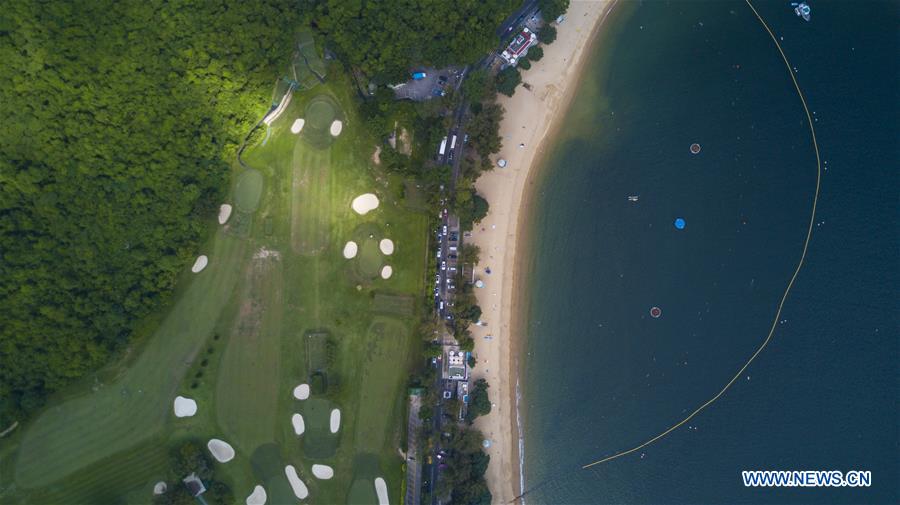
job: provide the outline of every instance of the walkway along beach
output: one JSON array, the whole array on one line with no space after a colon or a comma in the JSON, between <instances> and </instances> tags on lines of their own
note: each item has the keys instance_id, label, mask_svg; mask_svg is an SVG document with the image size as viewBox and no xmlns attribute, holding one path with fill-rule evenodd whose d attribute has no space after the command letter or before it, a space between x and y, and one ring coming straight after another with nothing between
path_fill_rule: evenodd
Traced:
<instances>
[{"instance_id":1,"label":"walkway along beach","mask_svg":"<svg viewBox=\"0 0 900 505\"><path fill-rule=\"evenodd\" d=\"M514 331L519 322L517 262L521 256L519 238L521 212L529 203L524 191L533 184L535 165L539 164L546 148L545 140L553 138L552 132L561 125L560 114L565 112L579 81L585 54L616 1L572 1L564 22L558 28L558 39L544 48L545 57L523 73L523 80L531 89L520 86L512 98L500 95L499 102L507 111L499 129L504 145L497 157L508 161L507 166L484 174L476 183L477 190L490 203L490 211L481 223L476 225L470 240L482 250L476 274L486 285L476 291L486 326L472 326L478 363L473 372L473 379L486 378L490 385L490 396L493 406L491 413L478 419L475 424L492 444L486 450L491 459L486 476L495 503L507 503L520 494L523 487L516 405L518 331ZM485 268L490 268L491 273L486 275ZM494 339L484 339L490 333Z\"/></svg>"}]
</instances>

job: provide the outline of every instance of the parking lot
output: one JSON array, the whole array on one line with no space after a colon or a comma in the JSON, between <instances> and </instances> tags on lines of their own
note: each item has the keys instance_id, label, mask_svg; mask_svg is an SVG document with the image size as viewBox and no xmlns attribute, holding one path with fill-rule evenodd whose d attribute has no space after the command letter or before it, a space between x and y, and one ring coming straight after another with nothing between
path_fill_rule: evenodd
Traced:
<instances>
[{"instance_id":1,"label":"parking lot","mask_svg":"<svg viewBox=\"0 0 900 505\"><path fill-rule=\"evenodd\" d=\"M438 69L428 68L416 70L415 72L422 72L426 74L424 78L417 80L413 80L412 78L402 85L394 89L395 95L398 99L409 99L415 101L424 101L436 97L442 96L442 93L448 93L457 87L459 83L461 75L461 69L454 67L448 67L443 69Z\"/></svg>"},{"instance_id":2,"label":"parking lot","mask_svg":"<svg viewBox=\"0 0 900 505\"><path fill-rule=\"evenodd\" d=\"M435 252L437 269L435 276L434 296L436 310L441 318L448 320L452 318L450 308L452 304L452 295L456 288L455 284L457 275L459 273L458 256L460 245L459 220L451 216L445 208L441 213L439 228L437 232L438 245Z\"/></svg>"}]
</instances>

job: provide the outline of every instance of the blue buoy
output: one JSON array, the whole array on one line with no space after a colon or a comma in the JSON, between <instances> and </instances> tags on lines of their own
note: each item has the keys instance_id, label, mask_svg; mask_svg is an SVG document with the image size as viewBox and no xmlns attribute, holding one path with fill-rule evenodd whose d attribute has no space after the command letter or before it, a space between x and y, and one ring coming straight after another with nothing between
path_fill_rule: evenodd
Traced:
<instances>
[{"instance_id":1,"label":"blue buoy","mask_svg":"<svg viewBox=\"0 0 900 505\"><path fill-rule=\"evenodd\" d=\"M684 229L686 225L686 221L682 218L676 218L674 222L674 226L679 230Z\"/></svg>"}]
</instances>

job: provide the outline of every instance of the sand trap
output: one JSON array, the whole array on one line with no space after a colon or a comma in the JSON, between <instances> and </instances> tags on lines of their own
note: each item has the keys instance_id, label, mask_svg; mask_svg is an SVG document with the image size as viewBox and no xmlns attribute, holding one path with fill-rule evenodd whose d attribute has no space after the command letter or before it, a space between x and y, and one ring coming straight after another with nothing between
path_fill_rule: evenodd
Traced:
<instances>
[{"instance_id":1,"label":"sand trap","mask_svg":"<svg viewBox=\"0 0 900 505\"><path fill-rule=\"evenodd\" d=\"M345 245L343 251L343 255L346 259L350 259L354 258L357 254L358 250L358 245L353 241L348 241Z\"/></svg>"},{"instance_id":2,"label":"sand trap","mask_svg":"<svg viewBox=\"0 0 900 505\"><path fill-rule=\"evenodd\" d=\"M308 489L299 477L295 468L292 464L285 467L285 474L289 482L296 497L301 500L306 498L309 494Z\"/></svg>"},{"instance_id":3,"label":"sand trap","mask_svg":"<svg viewBox=\"0 0 900 505\"><path fill-rule=\"evenodd\" d=\"M232 446L226 442L218 439L210 439L207 445L208 449L216 460L221 463L225 463L232 460L235 456L235 452Z\"/></svg>"},{"instance_id":4,"label":"sand trap","mask_svg":"<svg viewBox=\"0 0 900 505\"><path fill-rule=\"evenodd\" d=\"M385 255L391 255L394 251L394 244L392 240L385 238L380 241L379 245L381 252Z\"/></svg>"},{"instance_id":5,"label":"sand trap","mask_svg":"<svg viewBox=\"0 0 900 505\"><path fill-rule=\"evenodd\" d=\"M293 134L297 134L300 133L305 123L305 120L301 118L297 118L293 123L290 129L290 130Z\"/></svg>"},{"instance_id":6,"label":"sand trap","mask_svg":"<svg viewBox=\"0 0 900 505\"><path fill-rule=\"evenodd\" d=\"M384 479L380 477L375 479L375 487L377 495L379 505L389 505L388 494L386 483Z\"/></svg>"},{"instance_id":7,"label":"sand trap","mask_svg":"<svg viewBox=\"0 0 900 505\"><path fill-rule=\"evenodd\" d=\"M393 271L391 266L387 265L386 265L382 268L381 273L382 280L383 279L389 279L392 275Z\"/></svg>"},{"instance_id":8,"label":"sand trap","mask_svg":"<svg viewBox=\"0 0 900 505\"><path fill-rule=\"evenodd\" d=\"M153 492L154 495L159 495L164 494L167 490L167 486L166 482L162 481L159 481L154 485Z\"/></svg>"},{"instance_id":9,"label":"sand trap","mask_svg":"<svg viewBox=\"0 0 900 505\"><path fill-rule=\"evenodd\" d=\"M196 414L197 410L197 404L195 400L181 396L177 396L174 401L174 410L175 416L180 418L185 417L190 417Z\"/></svg>"},{"instance_id":10,"label":"sand trap","mask_svg":"<svg viewBox=\"0 0 900 505\"><path fill-rule=\"evenodd\" d=\"M305 384L301 384L294 388L293 392L293 396L299 400L305 400L309 397L310 393L310 389L309 385L304 383Z\"/></svg>"},{"instance_id":11,"label":"sand trap","mask_svg":"<svg viewBox=\"0 0 900 505\"><path fill-rule=\"evenodd\" d=\"M331 125L330 127L330 131L331 135L337 137L335 136L341 135L340 134L342 130L342 122L339 120L334 120Z\"/></svg>"},{"instance_id":12,"label":"sand trap","mask_svg":"<svg viewBox=\"0 0 900 505\"><path fill-rule=\"evenodd\" d=\"M317 464L313 464L312 467L312 472L315 477L321 480L329 480L334 476L334 472L332 467L325 465Z\"/></svg>"},{"instance_id":13,"label":"sand trap","mask_svg":"<svg viewBox=\"0 0 900 505\"><path fill-rule=\"evenodd\" d=\"M232 206L228 204L221 204L218 216L218 221L220 225L225 224L228 220L232 212Z\"/></svg>"},{"instance_id":14,"label":"sand trap","mask_svg":"<svg viewBox=\"0 0 900 505\"><path fill-rule=\"evenodd\" d=\"M207 266L208 262L208 257L205 255L200 255L196 260L191 269L193 273L198 273L202 271Z\"/></svg>"},{"instance_id":15,"label":"sand trap","mask_svg":"<svg viewBox=\"0 0 900 505\"><path fill-rule=\"evenodd\" d=\"M361 215L367 214L368 212L377 208L379 204L377 196L371 193L365 193L355 198L351 205L352 209L357 213Z\"/></svg>"},{"instance_id":16,"label":"sand trap","mask_svg":"<svg viewBox=\"0 0 900 505\"><path fill-rule=\"evenodd\" d=\"M265 490L261 485L256 485L253 491L246 499L246 505L264 505L267 499L267 495Z\"/></svg>"},{"instance_id":17,"label":"sand trap","mask_svg":"<svg viewBox=\"0 0 900 505\"><path fill-rule=\"evenodd\" d=\"M330 429L331 433L338 433L340 426L341 414L339 409L332 409L330 417Z\"/></svg>"},{"instance_id":18,"label":"sand trap","mask_svg":"<svg viewBox=\"0 0 900 505\"><path fill-rule=\"evenodd\" d=\"M293 414L291 419L294 430L296 435L302 435L305 430L305 426L304 419L300 413Z\"/></svg>"}]
</instances>

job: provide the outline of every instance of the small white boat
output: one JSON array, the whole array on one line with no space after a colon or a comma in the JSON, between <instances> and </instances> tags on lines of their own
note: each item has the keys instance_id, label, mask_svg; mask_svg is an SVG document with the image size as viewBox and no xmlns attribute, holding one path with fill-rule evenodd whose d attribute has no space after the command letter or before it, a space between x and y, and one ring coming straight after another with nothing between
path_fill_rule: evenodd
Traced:
<instances>
[{"instance_id":1,"label":"small white boat","mask_svg":"<svg viewBox=\"0 0 900 505\"><path fill-rule=\"evenodd\" d=\"M630 195L632 196L628 196L628 201L632 202L636 202L639 200L639 196L637 195Z\"/></svg>"},{"instance_id":2,"label":"small white boat","mask_svg":"<svg viewBox=\"0 0 900 505\"><path fill-rule=\"evenodd\" d=\"M793 3L790 5L794 6L794 11L798 17L801 17L805 21L809 22L811 19L811 9L809 5L805 2Z\"/></svg>"}]
</instances>

